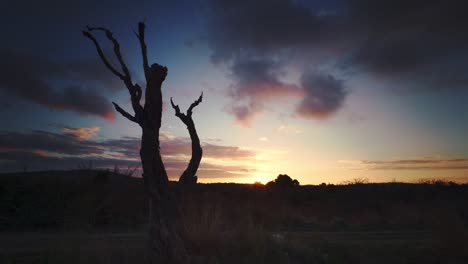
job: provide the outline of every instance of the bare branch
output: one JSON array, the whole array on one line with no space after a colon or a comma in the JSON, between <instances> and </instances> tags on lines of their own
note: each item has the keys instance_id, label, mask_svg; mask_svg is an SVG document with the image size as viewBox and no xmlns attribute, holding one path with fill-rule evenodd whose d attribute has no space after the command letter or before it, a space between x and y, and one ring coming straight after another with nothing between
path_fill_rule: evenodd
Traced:
<instances>
[{"instance_id":1,"label":"bare branch","mask_svg":"<svg viewBox=\"0 0 468 264\"><path fill-rule=\"evenodd\" d=\"M127 66L126 65L123 59L120 49L120 45L117 40L113 37L113 35L111 31L105 28L101 27L91 27L87 26L88 31L92 31L96 30L105 32L107 38L113 43L114 51L115 54L121 66L125 76L127 81L131 84L131 76Z\"/></svg>"},{"instance_id":2,"label":"bare branch","mask_svg":"<svg viewBox=\"0 0 468 264\"><path fill-rule=\"evenodd\" d=\"M191 116L192 115L192 111L194 107L198 106L202 101L203 97L203 91L200 96L196 101L191 104L187 111L187 116Z\"/></svg>"},{"instance_id":3,"label":"bare branch","mask_svg":"<svg viewBox=\"0 0 468 264\"><path fill-rule=\"evenodd\" d=\"M137 118L126 111L117 104L114 102L112 102L116 110L117 111L123 116L127 118L128 119L133 122L138 123Z\"/></svg>"},{"instance_id":4,"label":"bare branch","mask_svg":"<svg viewBox=\"0 0 468 264\"><path fill-rule=\"evenodd\" d=\"M183 123L187 125L188 125L189 122L193 122L192 119L192 114L193 108L194 108L202 102L203 96L203 91L200 96L197 100L192 103L188 109L186 114L181 112L179 106L174 104L172 97L171 98L171 104L175 111L175 115L180 118Z\"/></svg>"},{"instance_id":5,"label":"bare branch","mask_svg":"<svg viewBox=\"0 0 468 264\"><path fill-rule=\"evenodd\" d=\"M91 40L94 44L101 59L105 65L112 73L120 78L120 79L125 80L125 78L123 74L122 74L113 67L109 62L103 52L102 49L99 44L95 37L88 31L82 31L83 35Z\"/></svg>"},{"instance_id":6,"label":"bare branch","mask_svg":"<svg viewBox=\"0 0 468 264\"><path fill-rule=\"evenodd\" d=\"M138 33L135 32L136 35L139 40L140 43L142 56L144 73L147 80L148 82L149 72L149 67L147 55L147 47L145 41L145 26L144 22L139 22L138 27Z\"/></svg>"},{"instance_id":7,"label":"bare branch","mask_svg":"<svg viewBox=\"0 0 468 264\"><path fill-rule=\"evenodd\" d=\"M120 45L113 35L111 31L105 28L101 27L91 27L87 26L88 31L83 31L84 35L92 40L96 46L98 52L105 65L116 75L123 81L127 88L130 94L133 108L137 116L142 112L142 108L140 104L140 100L142 95L141 87L135 83L135 86L132 82L130 73L123 59L120 49ZM113 43L114 52L121 66L124 73L123 74L118 71L112 66L104 55L103 51L95 37L91 33L91 31L103 31L106 35L109 40ZM124 116L126 115L121 112Z\"/></svg>"},{"instance_id":8,"label":"bare branch","mask_svg":"<svg viewBox=\"0 0 468 264\"><path fill-rule=\"evenodd\" d=\"M184 123L185 114L181 113L180 110L179 106L174 104L172 97L171 96L170 102L171 100L171 104L175 111L175 115L181 119Z\"/></svg>"}]
</instances>

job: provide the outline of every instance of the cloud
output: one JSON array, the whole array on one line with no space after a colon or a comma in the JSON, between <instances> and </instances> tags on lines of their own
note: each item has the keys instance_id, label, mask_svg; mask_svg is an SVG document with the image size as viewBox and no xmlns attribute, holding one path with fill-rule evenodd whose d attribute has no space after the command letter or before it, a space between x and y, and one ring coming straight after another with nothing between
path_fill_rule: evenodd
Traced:
<instances>
[{"instance_id":1,"label":"cloud","mask_svg":"<svg viewBox=\"0 0 468 264\"><path fill-rule=\"evenodd\" d=\"M2 172L8 172L21 171L25 169L32 171L37 170L62 170L77 169L82 162L90 163L93 168L112 168L116 165L120 167L126 167L130 166L135 167L140 165L139 160L122 159L94 156L91 157L87 156L68 156L52 155L48 153L43 153L39 151L17 150L10 150L6 151L0 148L0 168Z\"/></svg>"},{"instance_id":2,"label":"cloud","mask_svg":"<svg viewBox=\"0 0 468 264\"><path fill-rule=\"evenodd\" d=\"M204 158L224 159L233 160L238 160L247 159L255 157L256 153L250 150L242 149L236 146L226 146L209 143L202 143L203 153ZM172 137L170 138L162 138L161 143L161 154L166 157L175 157L179 159L182 157L190 157L191 153L191 143L190 138L180 137ZM139 138L131 137L123 137L119 139L113 139L102 142L100 144L118 154L124 157L130 157L139 158L140 140Z\"/></svg>"},{"instance_id":3,"label":"cloud","mask_svg":"<svg viewBox=\"0 0 468 264\"><path fill-rule=\"evenodd\" d=\"M214 179L221 178L225 179L230 178L237 178L246 177L250 176L249 173L256 171L244 165L229 165L215 164L204 161L202 161L199 168L197 173L200 180L207 179ZM176 177L182 174L186 166L187 161L181 161L169 159L165 159L164 163L168 174Z\"/></svg>"},{"instance_id":4,"label":"cloud","mask_svg":"<svg viewBox=\"0 0 468 264\"><path fill-rule=\"evenodd\" d=\"M396 89L415 90L468 88L468 74L463 69L468 57L468 52L465 48L468 44L468 37L462 33L468 25L468 18L463 10L467 9L467 5L464 1L451 0L442 2L433 0L429 1L406 1L400 0L383 3L367 0L347 1L349 29L362 37L354 39L359 45L351 56L349 67L359 68L382 81L388 82Z\"/></svg>"},{"instance_id":5,"label":"cloud","mask_svg":"<svg viewBox=\"0 0 468 264\"><path fill-rule=\"evenodd\" d=\"M131 159L139 159L141 139L136 137L131 137L126 136L116 139L108 139L104 141L96 142L100 148L107 150L106 154L116 158L126 159L130 158Z\"/></svg>"},{"instance_id":6,"label":"cloud","mask_svg":"<svg viewBox=\"0 0 468 264\"><path fill-rule=\"evenodd\" d=\"M307 73L302 76L301 80L302 86L305 92L305 96L296 111L301 116L307 118L313 118L324 119L335 113L342 106L347 94L342 81L338 80L330 75L325 75L314 73Z\"/></svg>"},{"instance_id":7,"label":"cloud","mask_svg":"<svg viewBox=\"0 0 468 264\"><path fill-rule=\"evenodd\" d=\"M260 59L247 58L236 60L231 67L233 77L236 81L235 85L235 89L231 90L231 97L238 99L244 99L252 96L258 99L265 99L287 95L301 94L300 89L294 85L283 82L278 78L285 73L281 73L281 65L276 61L268 59Z\"/></svg>"},{"instance_id":8,"label":"cloud","mask_svg":"<svg viewBox=\"0 0 468 264\"><path fill-rule=\"evenodd\" d=\"M263 106L259 104L261 103L256 103L252 101L248 103L249 104L238 102L234 102L226 107L227 112L231 114L235 117L237 123L245 127L250 127L252 123L256 116L257 116L262 112Z\"/></svg>"},{"instance_id":9,"label":"cloud","mask_svg":"<svg viewBox=\"0 0 468 264\"><path fill-rule=\"evenodd\" d=\"M51 109L74 111L82 115L95 115L110 120L115 120L115 113L109 101L102 93L106 91L115 91L117 87L122 87L122 85L116 85L115 78L110 79L110 74L106 72L104 65L99 65L99 61L89 61L83 60L64 62L59 62L53 61L37 56L27 55L12 51L0 51L0 55L2 59L0 62L0 92L15 96L17 99L33 102Z\"/></svg>"},{"instance_id":10,"label":"cloud","mask_svg":"<svg viewBox=\"0 0 468 264\"><path fill-rule=\"evenodd\" d=\"M352 169L369 170L468 170L468 158L426 158L422 159L413 159L391 160L343 160L339 163L345 164L348 168Z\"/></svg>"},{"instance_id":11,"label":"cloud","mask_svg":"<svg viewBox=\"0 0 468 264\"><path fill-rule=\"evenodd\" d=\"M86 155L92 153L97 153L99 154L103 152L98 145L92 142L80 140L78 137L72 134L60 134L51 132L35 130L28 133L12 132L0 133L0 149L7 153L16 150L33 152L34 151L40 151L52 153L58 153L64 155Z\"/></svg>"},{"instance_id":12,"label":"cloud","mask_svg":"<svg viewBox=\"0 0 468 264\"><path fill-rule=\"evenodd\" d=\"M299 134L303 133L303 130L297 127L289 125L281 125L275 129L275 132L285 134Z\"/></svg>"},{"instance_id":13,"label":"cloud","mask_svg":"<svg viewBox=\"0 0 468 264\"><path fill-rule=\"evenodd\" d=\"M254 151L247 150L234 146L226 146L209 143L202 143L203 153L203 157L207 158L224 159L242 159L251 158L256 155ZM189 138L177 137L175 138L169 139L161 141L161 151L163 155L168 156L178 156L176 155L191 156L191 142Z\"/></svg>"},{"instance_id":14,"label":"cloud","mask_svg":"<svg viewBox=\"0 0 468 264\"><path fill-rule=\"evenodd\" d=\"M275 98L290 97L296 97L302 99L296 111L302 117L323 119L332 115L342 106L347 94L342 81L329 74L325 74L315 71L306 71L302 74L300 84L290 84L280 80L280 77L285 75L279 63L268 59L256 59L248 58L234 61L232 67L232 77L235 82L230 91L230 97L233 99L231 105L227 108L229 113L233 114L241 125L249 126L256 116L262 112L265 104L271 103Z\"/></svg>"},{"instance_id":15,"label":"cloud","mask_svg":"<svg viewBox=\"0 0 468 264\"><path fill-rule=\"evenodd\" d=\"M468 73L465 69L468 58L468 36L463 33L468 26L468 18L464 11L468 6L465 2L456 0L443 1L410 1L398 0L384 3L368 0L361 0L318 2L285 0L236 1L226 0L217 1L213 0L209 2L206 26L208 44L212 52L212 62L226 64L232 82L231 103L226 109L241 123L249 124L263 111L276 103L275 98L297 95L301 98L297 111L301 117L322 119L332 116L343 104L347 97L346 80L362 75L373 80L385 89L416 92L429 90L468 89ZM323 77L310 77L310 69L321 73ZM325 80L332 75L327 83L322 82L315 88L313 80ZM298 82L290 78L291 74L301 76Z\"/></svg>"},{"instance_id":16,"label":"cloud","mask_svg":"<svg viewBox=\"0 0 468 264\"><path fill-rule=\"evenodd\" d=\"M83 127L81 128L63 128L60 133L44 131L32 131L28 133L12 132L6 132L0 133L0 171L5 172L22 170L25 166L30 170L59 169L74 169L84 161L90 161L94 168L111 168L115 166L138 166L140 162L139 152L140 146L140 139L135 137L126 137L97 141L92 139L100 129L95 127ZM255 151L243 149L235 146L226 146L208 143L202 144L204 152L203 160L198 174L201 178L205 177L224 178L244 176L254 170L248 166L243 162L254 160L257 155ZM189 138L163 137L161 143L161 150L168 173L173 178L179 177L187 165L191 154L191 143Z\"/></svg>"},{"instance_id":17,"label":"cloud","mask_svg":"<svg viewBox=\"0 0 468 264\"><path fill-rule=\"evenodd\" d=\"M234 115L237 121L242 125L249 126L255 117L262 112L264 104L272 101L273 99L285 96L300 96L302 93L301 89L295 85L286 83L280 80L281 72L281 64L271 59L259 58L237 58L231 66L231 74L234 82L230 90L229 95L232 100L231 104L227 108L228 112Z\"/></svg>"},{"instance_id":18,"label":"cloud","mask_svg":"<svg viewBox=\"0 0 468 264\"><path fill-rule=\"evenodd\" d=\"M100 127L92 126L94 127L82 127L78 128L64 127L62 128L62 132L73 135L74 136L80 140L85 140L89 139L93 137L100 131Z\"/></svg>"},{"instance_id":19,"label":"cloud","mask_svg":"<svg viewBox=\"0 0 468 264\"><path fill-rule=\"evenodd\" d=\"M314 13L311 9L291 1L279 0L272 1L212 1L208 29L208 43L213 51L212 60L216 63L225 63L229 66L230 76L233 81L230 93L232 101L227 108L228 112L234 115L239 123L249 126L255 118L263 111L265 107L275 103L274 100L285 97L296 97L302 99L298 111L300 116L308 118L325 118L331 116L341 105L346 96L336 83L326 83L317 77L314 83L306 68L299 68L302 72L302 83L287 82L288 73L288 66L292 66L298 61L297 57L305 58L309 56L304 53L312 54L314 49L320 50L321 54L336 53L340 45L331 45L328 29L334 24L329 20L332 15L328 12ZM317 83L320 87L311 87ZM333 91L325 91L329 88Z\"/></svg>"},{"instance_id":20,"label":"cloud","mask_svg":"<svg viewBox=\"0 0 468 264\"><path fill-rule=\"evenodd\" d=\"M234 146L225 146L206 143L204 144L202 144L202 145L204 152L204 156L207 157L218 159L248 159L253 158L257 155L256 154L255 152L251 150L241 149L240 147Z\"/></svg>"},{"instance_id":21,"label":"cloud","mask_svg":"<svg viewBox=\"0 0 468 264\"><path fill-rule=\"evenodd\" d=\"M329 38L334 38L330 31L338 21L330 19L330 16L324 16L301 4L296 1L280 0L239 1L225 0L221 1L211 0L207 25L208 29L208 41L213 51L212 58L213 62L227 61L245 53L258 56L276 54L277 56L281 52L288 52L284 49L295 49L308 50L312 47L318 47L330 43ZM328 45L328 50L333 51L334 47Z\"/></svg>"}]
</instances>

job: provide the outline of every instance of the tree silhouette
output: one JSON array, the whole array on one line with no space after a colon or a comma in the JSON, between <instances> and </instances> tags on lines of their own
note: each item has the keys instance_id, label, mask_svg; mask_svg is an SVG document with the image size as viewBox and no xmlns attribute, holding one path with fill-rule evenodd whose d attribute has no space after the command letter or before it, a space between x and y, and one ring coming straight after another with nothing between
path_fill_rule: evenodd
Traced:
<instances>
[{"instance_id":1,"label":"tree silhouette","mask_svg":"<svg viewBox=\"0 0 468 264\"><path fill-rule=\"evenodd\" d=\"M192 103L185 114L180 112L179 106L174 104L174 103L171 97L171 104L175 111L175 115L186 125L191 139L192 151L191 159L186 169L183 173L179 179L179 183L186 185L190 185L197 182L197 176L195 175L198 169L203 153L198 135L192 118L192 109L202 102L203 96L203 92L198 99L193 103Z\"/></svg>"},{"instance_id":2,"label":"tree silhouette","mask_svg":"<svg viewBox=\"0 0 468 264\"><path fill-rule=\"evenodd\" d=\"M279 174L275 180L267 183L267 186L273 187L284 188L290 187L299 186L299 181L295 179L294 180L289 176L286 174Z\"/></svg>"},{"instance_id":3,"label":"tree silhouette","mask_svg":"<svg viewBox=\"0 0 468 264\"><path fill-rule=\"evenodd\" d=\"M143 63L143 68L146 81L145 100L143 107L140 103L143 93L141 86L134 82L121 54L119 42L114 38L110 30L100 27L88 27L82 34L93 42L102 61L111 72L123 81L129 93L134 114L132 115L113 101L114 107L120 114L141 127L142 133L140 155L142 164L144 184L149 203L149 251L150 263L189 263L190 260L178 228L178 204L180 200L176 198L176 192L169 188L169 180L160 153L160 143L159 139L163 104L161 86L167 75L167 68L158 64L149 65L147 55L147 47L145 41L145 24L141 22L138 25L138 30L135 34L139 41ZM186 114L180 112L179 106L174 105L171 97L171 103L177 116L187 126L192 142L192 157L186 169L179 180L179 187L195 184L197 180L195 175L202 157L202 150L192 117L192 109L202 102L203 93L188 109ZM92 31L102 31L113 44L113 51L121 67L121 71L117 70L107 59L97 39L92 35Z\"/></svg>"}]
</instances>

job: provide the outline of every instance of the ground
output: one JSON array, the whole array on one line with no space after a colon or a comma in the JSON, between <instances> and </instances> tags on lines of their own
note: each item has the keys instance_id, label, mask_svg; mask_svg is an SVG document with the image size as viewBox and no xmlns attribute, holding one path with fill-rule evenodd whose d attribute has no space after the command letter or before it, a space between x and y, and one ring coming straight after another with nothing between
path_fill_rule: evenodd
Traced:
<instances>
[{"instance_id":1,"label":"ground","mask_svg":"<svg viewBox=\"0 0 468 264\"><path fill-rule=\"evenodd\" d=\"M200 184L185 196L186 201L181 211L187 244L194 263L356 263L468 263L468 186L442 182L416 184L391 183L385 184L361 184L306 186L297 186L281 188L252 185L226 184ZM67 171L0 175L0 263L140 263L145 261L146 221L146 206L140 179L102 171Z\"/></svg>"}]
</instances>

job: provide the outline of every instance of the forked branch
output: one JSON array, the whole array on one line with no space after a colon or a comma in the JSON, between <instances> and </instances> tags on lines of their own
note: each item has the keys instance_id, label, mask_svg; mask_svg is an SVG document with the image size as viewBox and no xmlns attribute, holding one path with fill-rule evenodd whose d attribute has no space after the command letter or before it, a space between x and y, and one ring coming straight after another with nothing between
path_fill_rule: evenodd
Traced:
<instances>
[{"instance_id":1,"label":"forked branch","mask_svg":"<svg viewBox=\"0 0 468 264\"><path fill-rule=\"evenodd\" d=\"M125 78L123 74L122 74L111 65L104 54L96 38L88 31L82 31L83 35L91 40L94 44L97 50L99 56L105 65L113 74L117 76L122 80L126 79Z\"/></svg>"},{"instance_id":2,"label":"forked branch","mask_svg":"<svg viewBox=\"0 0 468 264\"><path fill-rule=\"evenodd\" d=\"M187 115L190 116L192 115L192 111L194 107L198 106L202 101L203 97L203 91L200 96L196 101L191 104L187 111Z\"/></svg>"},{"instance_id":3,"label":"forked branch","mask_svg":"<svg viewBox=\"0 0 468 264\"><path fill-rule=\"evenodd\" d=\"M175 115L186 125L190 135L191 141L192 151L192 155L188 165L186 169L183 173L179 179L179 183L186 185L191 185L197 183L197 176L195 175L197 171L202 158L203 153L198 135L192 117L192 113L193 109L201 103L203 98L203 93L201 93L200 97L190 105L188 109L186 114L181 112L179 106L174 104L174 103L171 97L171 104L175 111Z\"/></svg>"},{"instance_id":4,"label":"forked branch","mask_svg":"<svg viewBox=\"0 0 468 264\"><path fill-rule=\"evenodd\" d=\"M128 68L123 60L123 58L120 49L120 45L118 41L114 38L112 32L109 30L105 28L101 27L91 27L87 26L88 31L96 31L94 30L106 32L105 33L106 37L112 42L113 46L114 52L120 64L124 74L124 80L127 85L127 81L131 86L131 76L129 71Z\"/></svg>"},{"instance_id":5,"label":"forked branch","mask_svg":"<svg viewBox=\"0 0 468 264\"><path fill-rule=\"evenodd\" d=\"M201 103L203 98L203 92L202 92L199 98L191 104L186 113L187 114L182 113L180 110L179 106L174 104L172 97L171 98L171 104L175 111L175 115L180 118L183 123L187 125L187 121L188 122L193 118L191 118L193 110L193 109Z\"/></svg>"},{"instance_id":6,"label":"forked branch","mask_svg":"<svg viewBox=\"0 0 468 264\"><path fill-rule=\"evenodd\" d=\"M135 112L135 116L130 114L119 106L117 104L113 103L116 110L128 119L134 122L139 123L140 117L143 111L140 101L142 96L142 91L141 87L137 84L133 84L130 72L127 66L124 61L120 48L120 44L114 37L111 31L105 28L101 27L91 27L87 26L87 31L83 31L83 35L91 40L94 44L99 55L101 59L105 65L113 74L117 76L123 81L127 88L131 97L132 106ZM112 42L113 46L114 53L117 58L122 69L123 73L117 70L109 61L105 55L99 43L96 38L92 35L91 31L103 31L108 39ZM139 35L140 43L142 46L142 53L146 55L146 46L144 43L144 28L145 28L143 23L139 23ZM145 65L147 65L147 59L145 55Z\"/></svg>"}]
</instances>

